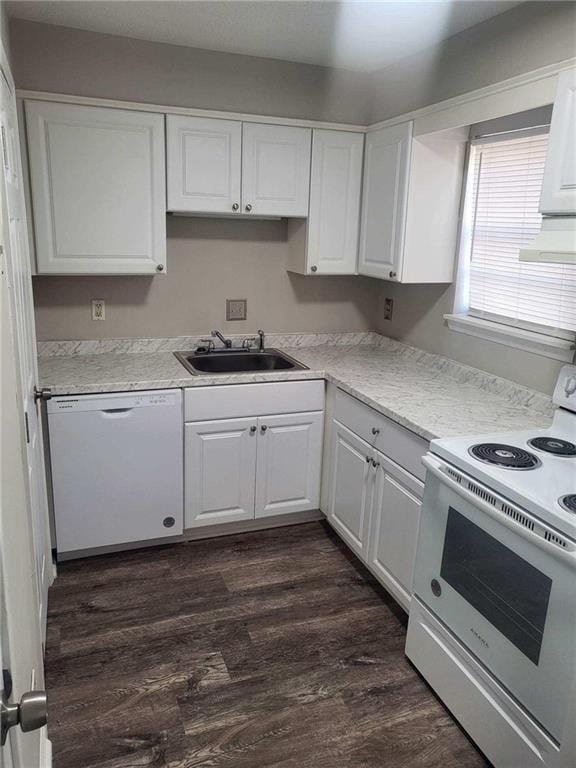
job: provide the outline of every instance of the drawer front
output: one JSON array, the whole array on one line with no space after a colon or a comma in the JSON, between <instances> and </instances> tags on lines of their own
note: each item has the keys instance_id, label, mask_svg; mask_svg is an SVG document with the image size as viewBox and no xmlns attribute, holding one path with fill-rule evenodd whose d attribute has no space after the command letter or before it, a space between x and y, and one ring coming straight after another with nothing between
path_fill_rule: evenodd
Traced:
<instances>
[{"instance_id":1,"label":"drawer front","mask_svg":"<svg viewBox=\"0 0 576 768\"><path fill-rule=\"evenodd\" d=\"M238 418L312 411L323 411L325 384L323 379L310 381L280 382L199 387L185 389L185 421L200 421L217 419Z\"/></svg>"},{"instance_id":2,"label":"drawer front","mask_svg":"<svg viewBox=\"0 0 576 768\"><path fill-rule=\"evenodd\" d=\"M429 446L428 442L342 391L337 390L334 418L403 468L424 482L425 470L421 462L422 457L427 451Z\"/></svg>"}]
</instances>

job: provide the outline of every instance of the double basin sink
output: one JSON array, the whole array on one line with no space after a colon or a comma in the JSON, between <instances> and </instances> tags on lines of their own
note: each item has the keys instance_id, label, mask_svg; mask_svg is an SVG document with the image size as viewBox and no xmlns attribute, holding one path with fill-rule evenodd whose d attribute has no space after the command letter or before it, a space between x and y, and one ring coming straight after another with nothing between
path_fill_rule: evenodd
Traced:
<instances>
[{"instance_id":1,"label":"double basin sink","mask_svg":"<svg viewBox=\"0 0 576 768\"><path fill-rule=\"evenodd\" d=\"M274 349L260 351L250 350L226 349L217 351L195 352L174 352L176 357L190 373L197 375L263 372L285 370L306 370L307 366L300 363L281 351Z\"/></svg>"}]
</instances>

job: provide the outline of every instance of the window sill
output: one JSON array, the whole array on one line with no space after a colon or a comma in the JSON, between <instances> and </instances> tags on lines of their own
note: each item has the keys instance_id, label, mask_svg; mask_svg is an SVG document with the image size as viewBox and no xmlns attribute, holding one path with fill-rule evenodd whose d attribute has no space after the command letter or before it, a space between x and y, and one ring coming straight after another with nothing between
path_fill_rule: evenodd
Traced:
<instances>
[{"instance_id":1,"label":"window sill","mask_svg":"<svg viewBox=\"0 0 576 768\"><path fill-rule=\"evenodd\" d=\"M564 362L571 362L574 354L574 342L494 322L464 314L447 314L443 316L450 330L466 334L497 343Z\"/></svg>"}]
</instances>

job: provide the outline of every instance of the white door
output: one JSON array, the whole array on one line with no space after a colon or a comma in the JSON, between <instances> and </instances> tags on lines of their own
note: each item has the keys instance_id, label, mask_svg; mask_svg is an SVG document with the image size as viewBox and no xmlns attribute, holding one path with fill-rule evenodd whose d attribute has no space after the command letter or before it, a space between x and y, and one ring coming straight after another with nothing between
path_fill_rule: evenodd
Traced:
<instances>
[{"instance_id":1,"label":"white door","mask_svg":"<svg viewBox=\"0 0 576 768\"><path fill-rule=\"evenodd\" d=\"M247 418L185 423L185 528L254 519L254 504L257 440L257 418Z\"/></svg>"},{"instance_id":2,"label":"white door","mask_svg":"<svg viewBox=\"0 0 576 768\"><path fill-rule=\"evenodd\" d=\"M310 180L311 129L305 128L249 123L243 123L242 166L242 197L243 213L265 216L296 217L304 217L308 216Z\"/></svg>"},{"instance_id":3,"label":"white door","mask_svg":"<svg viewBox=\"0 0 576 768\"><path fill-rule=\"evenodd\" d=\"M22 416L23 408L18 371L20 362L15 350L16 332L14 310L6 263L10 249L10 224L7 214L6 188L3 184L0 193L1 246L0 253L0 416L1 431L0 454L0 670L8 670L12 680L12 691L4 690L4 697L12 705L31 689L43 688L42 635L39 616L39 600L36 575L29 489L27 481L28 472L24 422ZM10 730L7 743L0 747L0 765L4 768L45 768L50 767L49 746L45 728L25 733L18 726Z\"/></svg>"},{"instance_id":4,"label":"white door","mask_svg":"<svg viewBox=\"0 0 576 768\"><path fill-rule=\"evenodd\" d=\"M423 484L418 480L388 460L377 451L375 457L376 485L371 514L371 521L369 555L369 565L382 583L407 611L409 609L412 591L412 583L421 507Z\"/></svg>"},{"instance_id":5,"label":"white door","mask_svg":"<svg viewBox=\"0 0 576 768\"><path fill-rule=\"evenodd\" d=\"M166 119L167 139L167 206L169 211L230 214L240 212L241 196L241 157L242 123L235 121L168 115Z\"/></svg>"},{"instance_id":6,"label":"white door","mask_svg":"<svg viewBox=\"0 0 576 768\"><path fill-rule=\"evenodd\" d=\"M260 417L258 421L259 431L257 461L255 518L319 509L323 418L322 412Z\"/></svg>"},{"instance_id":7,"label":"white door","mask_svg":"<svg viewBox=\"0 0 576 768\"><path fill-rule=\"evenodd\" d=\"M545 214L576 214L576 68L560 73L553 109L548 148L540 204L540 211Z\"/></svg>"},{"instance_id":8,"label":"white door","mask_svg":"<svg viewBox=\"0 0 576 768\"><path fill-rule=\"evenodd\" d=\"M357 267L363 148L364 134L327 130L313 130L309 219L308 217L308 255L307 272L318 274L355 274Z\"/></svg>"},{"instance_id":9,"label":"white door","mask_svg":"<svg viewBox=\"0 0 576 768\"><path fill-rule=\"evenodd\" d=\"M24 200L18 131L14 93L9 72L3 68L1 81L0 116L2 143L5 213L6 220L3 226L4 242L11 311L15 319L16 349L21 390L22 418L26 433L27 483L32 518L38 592L38 608L42 632L45 633L48 589L52 579L52 567L42 430L39 408L35 400L35 391L38 380L34 315L26 214Z\"/></svg>"},{"instance_id":10,"label":"white door","mask_svg":"<svg viewBox=\"0 0 576 768\"><path fill-rule=\"evenodd\" d=\"M400 282L406 215L412 130L412 121L391 127L367 133L364 166L363 198L358 272L363 275Z\"/></svg>"},{"instance_id":11,"label":"white door","mask_svg":"<svg viewBox=\"0 0 576 768\"><path fill-rule=\"evenodd\" d=\"M373 449L344 426L334 421L331 456L332 466L332 483L328 518L330 523L355 553L365 559L369 526L369 518L374 482L374 476L371 463Z\"/></svg>"},{"instance_id":12,"label":"white door","mask_svg":"<svg viewBox=\"0 0 576 768\"><path fill-rule=\"evenodd\" d=\"M29 161L36 241L37 270L39 274L152 274L166 272L164 116L156 114L64 104L29 101L25 103L28 140Z\"/></svg>"}]
</instances>

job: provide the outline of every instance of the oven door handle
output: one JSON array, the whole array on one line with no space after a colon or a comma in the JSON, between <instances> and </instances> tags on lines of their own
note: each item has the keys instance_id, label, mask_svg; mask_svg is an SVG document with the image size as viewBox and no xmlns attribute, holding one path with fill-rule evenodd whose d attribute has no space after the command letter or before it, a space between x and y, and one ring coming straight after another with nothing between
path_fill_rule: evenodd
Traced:
<instances>
[{"instance_id":1,"label":"oven door handle","mask_svg":"<svg viewBox=\"0 0 576 768\"><path fill-rule=\"evenodd\" d=\"M442 471L443 463L428 453L422 458L422 462L429 472L467 501L475 506L503 525L553 556L566 562L572 567L576 567L576 546L562 535L556 534L553 529L549 529L545 525L538 523L545 530L550 530L551 535L556 535L562 540L567 542L569 549L552 544L543 537L518 523L508 516L459 484L446 473ZM498 494L491 491L486 492L498 499Z\"/></svg>"}]
</instances>

